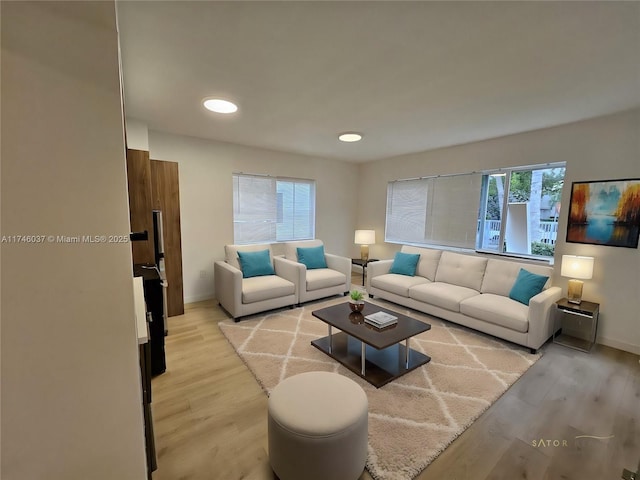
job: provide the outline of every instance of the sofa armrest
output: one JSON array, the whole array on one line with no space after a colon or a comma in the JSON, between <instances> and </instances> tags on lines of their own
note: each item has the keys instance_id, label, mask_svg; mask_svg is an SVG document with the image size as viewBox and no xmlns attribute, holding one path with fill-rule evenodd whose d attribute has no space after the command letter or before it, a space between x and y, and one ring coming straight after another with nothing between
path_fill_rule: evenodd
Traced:
<instances>
[{"instance_id":1,"label":"sofa armrest","mask_svg":"<svg viewBox=\"0 0 640 480\"><path fill-rule=\"evenodd\" d=\"M560 287L551 287L531 298L529 304L529 347L537 349L541 346L554 334L553 307L556 301L562 298L562 291Z\"/></svg>"},{"instance_id":2,"label":"sofa armrest","mask_svg":"<svg viewBox=\"0 0 640 480\"><path fill-rule=\"evenodd\" d=\"M366 289L368 291L370 291L370 284L371 280L377 276L381 275L388 274L393 263L393 259L389 259L385 260L382 260L371 262L367 264Z\"/></svg>"},{"instance_id":3,"label":"sofa armrest","mask_svg":"<svg viewBox=\"0 0 640 480\"><path fill-rule=\"evenodd\" d=\"M351 282L351 259L346 257L338 256L339 255L325 253L325 258L328 268L332 269L344 274L347 279L347 283L350 284Z\"/></svg>"},{"instance_id":4,"label":"sofa armrest","mask_svg":"<svg viewBox=\"0 0 640 480\"><path fill-rule=\"evenodd\" d=\"M306 265L286 259L285 257L278 256L273 258L274 267L276 275L289 281L295 285L295 290L296 302L298 302L300 289L304 287L306 275Z\"/></svg>"},{"instance_id":5,"label":"sofa armrest","mask_svg":"<svg viewBox=\"0 0 640 480\"><path fill-rule=\"evenodd\" d=\"M388 274L390 270L393 263L392 258L387 260L382 260L371 262L367 264L367 275L370 279L380 275Z\"/></svg>"},{"instance_id":6,"label":"sofa armrest","mask_svg":"<svg viewBox=\"0 0 640 480\"><path fill-rule=\"evenodd\" d=\"M216 261L214 265L215 294L218 301L232 316L236 316L240 310L242 302L242 271L223 261Z\"/></svg>"}]
</instances>

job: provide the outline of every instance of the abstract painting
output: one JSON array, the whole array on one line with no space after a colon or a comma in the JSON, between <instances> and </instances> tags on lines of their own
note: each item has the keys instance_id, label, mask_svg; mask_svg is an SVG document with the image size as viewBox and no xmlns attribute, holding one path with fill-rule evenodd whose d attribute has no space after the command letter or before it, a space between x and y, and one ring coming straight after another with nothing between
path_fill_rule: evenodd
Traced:
<instances>
[{"instance_id":1,"label":"abstract painting","mask_svg":"<svg viewBox=\"0 0 640 480\"><path fill-rule=\"evenodd\" d=\"M572 186L566 242L634 248L638 247L640 231L640 179L615 180L584 182L574 182Z\"/></svg>"}]
</instances>

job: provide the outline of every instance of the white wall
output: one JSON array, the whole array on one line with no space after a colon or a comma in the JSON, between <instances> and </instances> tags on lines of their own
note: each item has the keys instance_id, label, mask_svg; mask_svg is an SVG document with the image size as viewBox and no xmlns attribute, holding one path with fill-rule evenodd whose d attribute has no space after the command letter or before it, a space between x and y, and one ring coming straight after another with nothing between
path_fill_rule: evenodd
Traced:
<instances>
[{"instance_id":1,"label":"white wall","mask_svg":"<svg viewBox=\"0 0 640 480\"><path fill-rule=\"evenodd\" d=\"M41 244L2 243L1 302L2 340L2 463L0 475L3 480L141 480L146 478L143 423L132 288L130 244L64 244L46 240ZM114 2L2 2L2 86L2 176L1 181L2 235L103 235L129 233L126 174L118 69Z\"/></svg>"},{"instance_id":2,"label":"white wall","mask_svg":"<svg viewBox=\"0 0 640 480\"><path fill-rule=\"evenodd\" d=\"M567 165L562 205L568 206L571 182L626 178L640 178L640 109L577 123L458 146L371 162L361 166L359 198L359 223L375 228L378 244L371 247L371 257L391 258L399 246L383 243L384 235L387 182L391 180L441 174L461 173L486 169L565 161ZM640 328L637 323L640 309L640 250L634 249L565 243L567 218L566 209L561 215L555 257L557 261L564 254L590 255L596 257L594 279L585 282L583 298L601 303L598 342L635 353L640 353ZM566 290L567 279L560 277L557 270L555 283ZM478 202L477 198L470 198L469 202Z\"/></svg>"},{"instance_id":3,"label":"white wall","mask_svg":"<svg viewBox=\"0 0 640 480\"><path fill-rule=\"evenodd\" d=\"M213 271L214 260L224 259L224 245L233 243L232 183L232 173L239 172L312 179L316 180L316 237L325 241L327 252L351 256L353 245L354 227L357 221L358 166L350 163L247 147L237 145L151 131L149 133L150 159L179 162L184 293L185 303L213 297L214 288ZM275 253L281 253L275 245Z\"/></svg>"},{"instance_id":4,"label":"white wall","mask_svg":"<svg viewBox=\"0 0 640 480\"><path fill-rule=\"evenodd\" d=\"M144 122L127 116L126 121L126 142L127 148L132 149L147 151L149 150L148 129L147 124Z\"/></svg>"}]
</instances>

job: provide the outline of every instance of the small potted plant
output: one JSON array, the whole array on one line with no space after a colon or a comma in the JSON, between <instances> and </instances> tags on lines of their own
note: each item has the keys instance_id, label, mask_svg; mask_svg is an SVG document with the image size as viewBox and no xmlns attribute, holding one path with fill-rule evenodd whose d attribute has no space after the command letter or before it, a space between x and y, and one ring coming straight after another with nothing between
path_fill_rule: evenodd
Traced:
<instances>
[{"instance_id":1,"label":"small potted plant","mask_svg":"<svg viewBox=\"0 0 640 480\"><path fill-rule=\"evenodd\" d=\"M364 308L365 303L364 300L364 296L362 292L358 290L354 289L350 293L349 305L351 310L354 312L361 312Z\"/></svg>"}]
</instances>

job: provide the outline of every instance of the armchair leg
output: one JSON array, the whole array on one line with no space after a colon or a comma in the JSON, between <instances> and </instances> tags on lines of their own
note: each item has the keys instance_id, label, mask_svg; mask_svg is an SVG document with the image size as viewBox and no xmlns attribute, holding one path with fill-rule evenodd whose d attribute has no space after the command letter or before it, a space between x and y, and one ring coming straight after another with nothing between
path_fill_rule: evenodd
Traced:
<instances>
[{"instance_id":1,"label":"armchair leg","mask_svg":"<svg viewBox=\"0 0 640 480\"><path fill-rule=\"evenodd\" d=\"M374 295L373 294L369 294L369 298L374 298Z\"/></svg>"},{"instance_id":2,"label":"armchair leg","mask_svg":"<svg viewBox=\"0 0 640 480\"><path fill-rule=\"evenodd\" d=\"M347 292L343 292L343 296L347 296L349 293L349 291L345 291Z\"/></svg>"},{"instance_id":3,"label":"armchair leg","mask_svg":"<svg viewBox=\"0 0 640 480\"><path fill-rule=\"evenodd\" d=\"M531 354L535 354L537 353L537 349L531 348L530 347L530 352Z\"/></svg>"}]
</instances>

